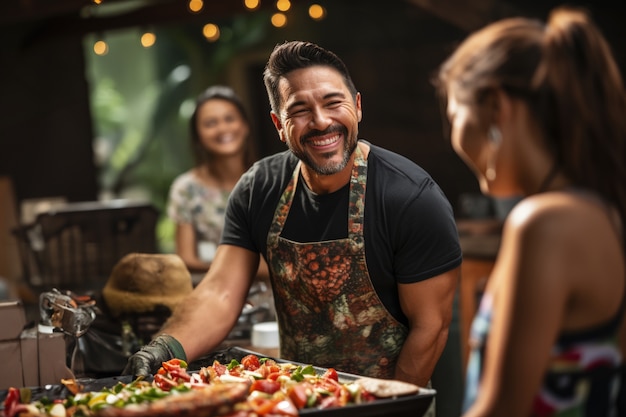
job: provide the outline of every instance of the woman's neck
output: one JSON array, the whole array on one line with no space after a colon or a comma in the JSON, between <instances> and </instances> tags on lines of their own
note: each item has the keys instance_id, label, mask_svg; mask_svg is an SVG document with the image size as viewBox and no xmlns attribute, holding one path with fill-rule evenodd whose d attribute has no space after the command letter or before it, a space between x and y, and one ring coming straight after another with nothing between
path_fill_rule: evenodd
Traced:
<instances>
[{"instance_id":1,"label":"woman's neck","mask_svg":"<svg viewBox=\"0 0 626 417\"><path fill-rule=\"evenodd\" d=\"M222 157L206 163L199 167L199 173L201 178L210 185L211 185L224 190L232 190L239 179L246 169L245 163L242 157L238 155L231 157Z\"/></svg>"}]
</instances>

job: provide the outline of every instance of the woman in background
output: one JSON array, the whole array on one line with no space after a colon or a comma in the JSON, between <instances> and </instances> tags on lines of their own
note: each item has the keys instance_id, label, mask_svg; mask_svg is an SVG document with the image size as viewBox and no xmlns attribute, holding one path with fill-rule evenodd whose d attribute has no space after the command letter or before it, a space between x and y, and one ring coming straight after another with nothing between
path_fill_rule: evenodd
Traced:
<instances>
[{"instance_id":1,"label":"woman in background","mask_svg":"<svg viewBox=\"0 0 626 417\"><path fill-rule=\"evenodd\" d=\"M176 224L176 236L175 241L176 251L191 272L206 272L209 268L222 233L226 206L229 195L239 178L251 165L255 159L250 136L251 132L250 122L242 102L230 87L217 85L207 89L197 98L195 110L190 120L191 141L196 163L193 168L177 177L172 184L169 195L168 215Z\"/></svg>"},{"instance_id":2,"label":"woman in background","mask_svg":"<svg viewBox=\"0 0 626 417\"><path fill-rule=\"evenodd\" d=\"M467 373L464 417L491 416L623 416L625 411L617 406L621 372L626 345L624 318L626 286L624 238L626 211L626 102L621 75L605 39L584 11L559 7L552 13L547 24L524 18L510 18L490 25L467 38L440 69L437 84L446 99L453 148L475 172L483 192L498 197L525 195L505 220L500 249L471 332L471 353Z\"/></svg>"}]
</instances>

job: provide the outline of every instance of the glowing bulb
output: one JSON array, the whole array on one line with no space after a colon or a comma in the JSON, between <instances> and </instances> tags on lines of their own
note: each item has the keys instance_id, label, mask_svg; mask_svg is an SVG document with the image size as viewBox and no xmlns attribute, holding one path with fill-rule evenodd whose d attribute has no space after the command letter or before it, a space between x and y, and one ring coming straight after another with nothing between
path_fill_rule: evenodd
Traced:
<instances>
[{"instance_id":1,"label":"glowing bulb","mask_svg":"<svg viewBox=\"0 0 626 417\"><path fill-rule=\"evenodd\" d=\"M286 15L282 13L275 13L271 18L271 22L273 26L278 28L282 27L286 25L287 19Z\"/></svg>"},{"instance_id":2,"label":"glowing bulb","mask_svg":"<svg viewBox=\"0 0 626 417\"><path fill-rule=\"evenodd\" d=\"M203 7L203 1L201 0L190 0L188 4L188 7L191 12L196 13L201 11Z\"/></svg>"},{"instance_id":3,"label":"glowing bulb","mask_svg":"<svg viewBox=\"0 0 626 417\"><path fill-rule=\"evenodd\" d=\"M320 20L324 19L326 15L326 11L321 5L317 4L312 4L309 8L308 12L310 17L314 20Z\"/></svg>"},{"instance_id":4,"label":"glowing bulb","mask_svg":"<svg viewBox=\"0 0 626 417\"><path fill-rule=\"evenodd\" d=\"M154 33L149 32L145 32L141 37L141 43L143 47L148 48L154 45L156 41L156 37Z\"/></svg>"},{"instance_id":5,"label":"glowing bulb","mask_svg":"<svg viewBox=\"0 0 626 417\"><path fill-rule=\"evenodd\" d=\"M220 30L218 26L212 23L207 23L209 24L204 25L202 32L204 37L209 41L213 42L219 39L220 35Z\"/></svg>"},{"instance_id":6,"label":"glowing bulb","mask_svg":"<svg viewBox=\"0 0 626 417\"><path fill-rule=\"evenodd\" d=\"M102 2L102 0L93 0L93 3L97 5L101 4Z\"/></svg>"},{"instance_id":7,"label":"glowing bulb","mask_svg":"<svg viewBox=\"0 0 626 417\"><path fill-rule=\"evenodd\" d=\"M284 12L288 11L291 7L291 5L290 0L277 0L276 5L277 9L280 11Z\"/></svg>"},{"instance_id":8,"label":"glowing bulb","mask_svg":"<svg viewBox=\"0 0 626 417\"><path fill-rule=\"evenodd\" d=\"M257 8L260 4L260 1L258 0L244 0L244 6L250 10L253 10Z\"/></svg>"},{"instance_id":9,"label":"glowing bulb","mask_svg":"<svg viewBox=\"0 0 626 417\"><path fill-rule=\"evenodd\" d=\"M100 55L106 55L108 52L108 46L106 42L102 40L99 40L94 43L93 50L95 54Z\"/></svg>"}]
</instances>

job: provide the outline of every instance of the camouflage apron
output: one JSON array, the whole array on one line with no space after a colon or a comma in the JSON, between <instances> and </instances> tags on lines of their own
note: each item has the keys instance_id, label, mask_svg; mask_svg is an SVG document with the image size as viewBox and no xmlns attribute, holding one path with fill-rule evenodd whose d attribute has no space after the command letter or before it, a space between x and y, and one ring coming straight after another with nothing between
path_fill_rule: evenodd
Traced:
<instances>
[{"instance_id":1,"label":"camouflage apron","mask_svg":"<svg viewBox=\"0 0 626 417\"><path fill-rule=\"evenodd\" d=\"M409 330L391 315L377 296L367 270L364 244L363 225L367 176L367 163L358 146L351 176L349 196L348 238L329 241L305 243L292 242L280 236L289 212L295 193L300 171L300 163L296 166L292 178L281 197L268 236L268 256L280 333L281 358L324 367L331 367L344 372L383 378L393 378L396 361Z\"/></svg>"}]
</instances>

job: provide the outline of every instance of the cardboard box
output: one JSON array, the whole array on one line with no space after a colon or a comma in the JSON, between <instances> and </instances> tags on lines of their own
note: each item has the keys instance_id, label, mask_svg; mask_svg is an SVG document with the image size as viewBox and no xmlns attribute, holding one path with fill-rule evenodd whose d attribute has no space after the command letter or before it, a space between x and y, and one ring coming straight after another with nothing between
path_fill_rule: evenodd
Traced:
<instances>
[{"instance_id":1,"label":"cardboard box","mask_svg":"<svg viewBox=\"0 0 626 417\"><path fill-rule=\"evenodd\" d=\"M19 339L9 341L0 341L0 355L3 363L2 372L0 372L0 389L7 389L10 387L23 387L21 351Z\"/></svg>"},{"instance_id":2,"label":"cardboard box","mask_svg":"<svg viewBox=\"0 0 626 417\"><path fill-rule=\"evenodd\" d=\"M59 384L62 379L74 378L74 375L66 364L66 349L65 334L56 332L49 334L38 332L38 352L39 374L39 385L55 384Z\"/></svg>"},{"instance_id":3,"label":"cardboard box","mask_svg":"<svg viewBox=\"0 0 626 417\"><path fill-rule=\"evenodd\" d=\"M19 301L5 301L0 303L0 341L13 340L18 340L22 331L26 324L26 318L23 304Z\"/></svg>"},{"instance_id":4,"label":"cardboard box","mask_svg":"<svg viewBox=\"0 0 626 417\"><path fill-rule=\"evenodd\" d=\"M20 339L22 376L23 378L23 386L28 387L35 387L40 385L39 380L39 369L38 346L38 333L36 328L31 328L23 331Z\"/></svg>"}]
</instances>

